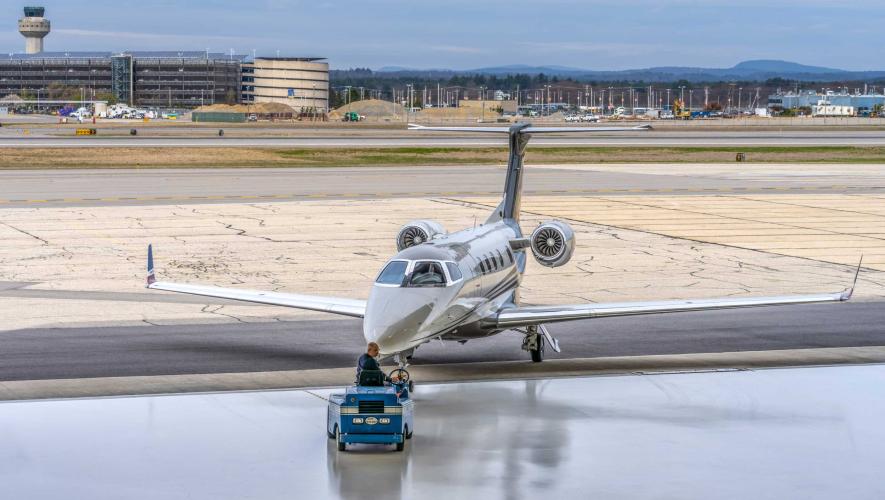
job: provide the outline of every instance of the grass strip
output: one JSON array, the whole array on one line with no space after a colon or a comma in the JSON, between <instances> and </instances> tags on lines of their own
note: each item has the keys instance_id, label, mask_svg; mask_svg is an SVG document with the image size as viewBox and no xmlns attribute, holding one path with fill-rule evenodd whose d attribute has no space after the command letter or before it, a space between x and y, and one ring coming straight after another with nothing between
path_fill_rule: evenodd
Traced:
<instances>
[{"instance_id":1,"label":"grass strip","mask_svg":"<svg viewBox=\"0 0 885 500\"><path fill-rule=\"evenodd\" d=\"M489 147L478 148L464 147L319 148L276 149L272 148L235 147L226 148L178 147L135 148L123 147L88 147L84 148L0 148L0 169L109 168L184 168L207 167L330 167L505 164L508 154L505 148ZM658 163L735 163L736 153L745 153L747 163L852 163L885 164L885 147L826 146L678 147L639 146L633 147L551 147L538 146L529 148L526 158L528 164Z\"/></svg>"}]
</instances>

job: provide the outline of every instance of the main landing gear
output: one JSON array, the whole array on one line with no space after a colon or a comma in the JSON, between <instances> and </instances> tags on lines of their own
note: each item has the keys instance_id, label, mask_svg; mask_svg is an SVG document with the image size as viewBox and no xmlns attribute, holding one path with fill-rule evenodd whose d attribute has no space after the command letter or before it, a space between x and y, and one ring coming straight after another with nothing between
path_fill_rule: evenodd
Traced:
<instances>
[{"instance_id":1,"label":"main landing gear","mask_svg":"<svg viewBox=\"0 0 885 500\"><path fill-rule=\"evenodd\" d=\"M550 347L556 352L561 352L559 345L558 340L552 336L546 328L542 325L534 325L526 327L525 334L522 345L522 349L528 351L531 355L532 362L540 362L544 359L545 345L550 343Z\"/></svg>"},{"instance_id":2,"label":"main landing gear","mask_svg":"<svg viewBox=\"0 0 885 500\"><path fill-rule=\"evenodd\" d=\"M543 360L545 349L545 338L539 333L537 325L527 327L525 336L522 345L522 349L528 351L531 355L532 362L540 362Z\"/></svg>"}]
</instances>

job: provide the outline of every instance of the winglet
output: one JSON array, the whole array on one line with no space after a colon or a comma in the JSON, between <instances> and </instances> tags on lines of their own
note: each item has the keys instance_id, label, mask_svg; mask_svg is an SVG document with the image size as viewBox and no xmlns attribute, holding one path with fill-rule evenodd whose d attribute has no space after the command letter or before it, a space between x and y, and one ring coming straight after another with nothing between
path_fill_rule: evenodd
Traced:
<instances>
[{"instance_id":1,"label":"winglet","mask_svg":"<svg viewBox=\"0 0 885 500\"><path fill-rule=\"evenodd\" d=\"M151 243L148 247L147 264L147 287L149 287L156 282L155 274L154 270L153 253Z\"/></svg>"},{"instance_id":2,"label":"winglet","mask_svg":"<svg viewBox=\"0 0 885 500\"><path fill-rule=\"evenodd\" d=\"M846 301L850 300L853 294L858 278L862 263L863 257L862 253L855 273L853 282L851 287L842 292L840 299L842 301Z\"/></svg>"}]
</instances>

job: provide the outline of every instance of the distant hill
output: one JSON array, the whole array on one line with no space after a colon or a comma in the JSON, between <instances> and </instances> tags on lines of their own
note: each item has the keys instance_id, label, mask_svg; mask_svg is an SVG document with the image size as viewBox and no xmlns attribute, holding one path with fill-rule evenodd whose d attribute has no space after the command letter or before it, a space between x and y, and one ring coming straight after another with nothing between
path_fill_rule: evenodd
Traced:
<instances>
[{"instance_id":1,"label":"distant hill","mask_svg":"<svg viewBox=\"0 0 885 500\"><path fill-rule=\"evenodd\" d=\"M547 66L511 65L478 68L469 70L431 69L417 69L394 66L381 68L375 71L400 76L446 76L480 74L501 76L511 74L545 74L549 76L570 77L579 80L618 81L642 81L649 82L687 80L692 81L726 81L730 80L751 81L763 81L775 78L803 81L834 81L867 80L885 78L885 71L849 71L833 68L805 65L789 61L773 60L752 60L741 62L730 68L680 67L676 66L621 70L616 71L587 69L553 65Z\"/></svg>"}]
</instances>

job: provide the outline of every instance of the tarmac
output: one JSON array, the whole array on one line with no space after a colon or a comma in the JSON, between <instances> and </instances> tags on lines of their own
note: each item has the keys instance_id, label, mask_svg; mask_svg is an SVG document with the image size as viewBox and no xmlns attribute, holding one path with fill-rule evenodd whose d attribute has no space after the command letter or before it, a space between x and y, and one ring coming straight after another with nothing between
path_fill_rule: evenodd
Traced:
<instances>
[{"instance_id":1,"label":"tarmac","mask_svg":"<svg viewBox=\"0 0 885 500\"><path fill-rule=\"evenodd\" d=\"M885 496L880 467L885 460L885 436L880 421L885 409L885 366L877 365L714 371L421 385L414 395L417 418L413 436L401 454L383 445L355 445L340 453L326 434L326 397L340 389L246 392L3 403L0 415L0 497L117 499L364 498L568 498L875 499Z\"/></svg>"},{"instance_id":2,"label":"tarmac","mask_svg":"<svg viewBox=\"0 0 885 500\"><path fill-rule=\"evenodd\" d=\"M157 205L302 200L500 196L505 172L504 166L448 166L312 168L136 169L94 170L0 170L0 208L57 206ZM524 189L526 197L549 196L638 196L780 194L885 194L885 170L882 165L838 164L628 164L613 165L528 165Z\"/></svg>"},{"instance_id":3,"label":"tarmac","mask_svg":"<svg viewBox=\"0 0 885 500\"><path fill-rule=\"evenodd\" d=\"M224 129L224 124L219 124L216 130L197 129L169 130L143 130L136 136L129 136L129 129L102 129L98 136L74 136L75 127L59 130L34 128L24 135L24 129L0 129L0 148L24 147L31 148L116 147L400 147L424 146L429 147L473 147L506 146L506 137L458 133L423 132L392 129L371 129L263 132L241 128L228 128L223 137L219 137L217 129ZM885 130L845 130L833 129L808 131L786 129L764 131L680 130L657 130L649 132L629 132L555 135L532 138L532 146L665 146L682 147L707 146L885 146ZM636 126L636 123L608 123L602 126Z\"/></svg>"},{"instance_id":4,"label":"tarmac","mask_svg":"<svg viewBox=\"0 0 885 500\"><path fill-rule=\"evenodd\" d=\"M0 194L9 198L0 208L0 334L8 349L2 379L16 381L282 371L347 367L362 344L358 322L345 322L315 313L144 291L146 244L154 243L158 276L167 280L360 298L365 298L376 272L394 252L394 236L404 222L430 216L452 230L483 222L497 200L504 173L501 167L437 167L409 170L381 168L361 169L139 171L5 172L0 177ZM578 245L572 263L557 269L542 268L531 260L521 290L524 303L545 304L838 292L850 285L861 252L865 258L853 304L760 311L666 316L656 320L620 319L618 326L590 321L552 327L568 347L563 357L575 358L884 345L880 307L885 296L885 214L878 189L885 185L878 165L562 165L528 168L523 224L526 231L542 220L564 218L576 229ZM418 356L428 365L524 360L513 337L504 336L442 350L427 345ZM103 198L83 199L92 187ZM357 185L362 194L343 191Z\"/></svg>"}]
</instances>

